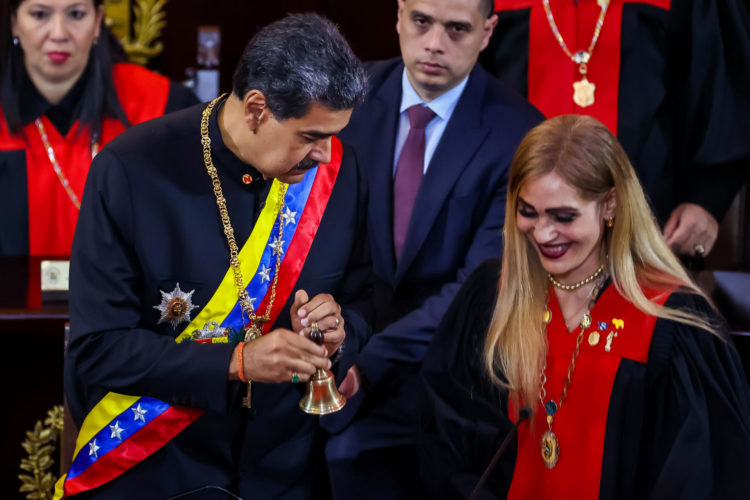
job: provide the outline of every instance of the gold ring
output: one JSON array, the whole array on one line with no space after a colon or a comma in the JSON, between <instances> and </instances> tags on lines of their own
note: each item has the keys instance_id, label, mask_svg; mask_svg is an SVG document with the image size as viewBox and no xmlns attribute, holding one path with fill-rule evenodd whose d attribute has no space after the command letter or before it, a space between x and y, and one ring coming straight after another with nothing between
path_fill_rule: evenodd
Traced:
<instances>
[{"instance_id":1,"label":"gold ring","mask_svg":"<svg viewBox=\"0 0 750 500\"><path fill-rule=\"evenodd\" d=\"M701 244L699 243L694 246L694 251L697 256L703 256L705 253L705 247Z\"/></svg>"},{"instance_id":2,"label":"gold ring","mask_svg":"<svg viewBox=\"0 0 750 500\"><path fill-rule=\"evenodd\" d=\"M311 332L315 332L319 331L319 328L317 322L312 322L310 328L311 328Z\"/></svg>"},{"instance_id":3,"label":"gold ring","mask_svg":"<svg viewBox=\"0 0 750 500\"><path fill-rule=\"evenodd\" d=\"M291 382L294 383L298 383L299 381L299 376L297 372L293 370L292 375Z\"/></svg>"}]
</instances>

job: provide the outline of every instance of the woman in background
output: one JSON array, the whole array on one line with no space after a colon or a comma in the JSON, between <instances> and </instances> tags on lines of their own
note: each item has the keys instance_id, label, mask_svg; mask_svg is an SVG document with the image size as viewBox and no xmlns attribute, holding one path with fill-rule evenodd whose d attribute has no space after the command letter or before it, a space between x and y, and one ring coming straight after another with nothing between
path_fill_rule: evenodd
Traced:
<instances>
[{"instance_id":1,"label":"woman in background","mask_svg":"<svg viewBox=\"0 0 750 500\"><path fill-rule=\"evenodd\" d=\"M600 122L590 117L567 115L550 119L530 131L520 145L511 166L506 211L503 262L487 261L468 279L437 332L423 368L425 382L420 455L422 471L435 483L434 496L450 498L471 492L522 407L533 410L531 421L520 424L518 436L491 475L486 487L499 498L739 498L750 489L750 393L741 364L720 316L671 253L651 214L636 175L617 139Z\"/></svg>"},{"instance_id":2,"label":"woman in background","mask_svg":"<svg viewBox=\"0 0 750 500\"><path fill-rule=\"evenodd\" d=\"M2 38L0 42L0 187L0 255L69 255L84 184L91 160L98 150L127 127L198 102L189 90L141 67L123 62L124 54L104 25L104 8L102 0L9 0L2 20Z\"/></svg>"}]
</instances>

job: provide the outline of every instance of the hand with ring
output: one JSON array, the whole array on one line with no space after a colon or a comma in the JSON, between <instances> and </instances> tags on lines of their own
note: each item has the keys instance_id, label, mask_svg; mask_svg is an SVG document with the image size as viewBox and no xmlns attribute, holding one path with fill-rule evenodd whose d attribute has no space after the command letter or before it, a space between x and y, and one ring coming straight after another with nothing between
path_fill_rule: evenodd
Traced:
<instances>
[{"instance_id":1,"label":"hand with ring","mask_svg":"<svg viewBox=\"0 0 750 500\"><path fill-rule=\"evenodd\" d=\"M239 373L239 364L241 360L244 378L253 382L268 383L288 383L296 377L298 381L307 380L320 368L329 369L331 365L326 349L289 330L278 328L253 341L244 343L241 348L243 354L241 359L236 349L232 356L229 367L229 380L240 380Z\"/></svg>"},{"instance_id":2,"label":"hand with ring","mask_svg":"<svg viewBox=\"0 0 750 500\"><path fill-rule=\"evenodd\" d=\"M663 233L667 243L676 254L681 255L703 257L710 253L716 241L718 234L719 225L713 215L697 204L689 203L683 203L676 207L664 227Z\"/></svg>"},{"instance_id":3,"label":"hand with ring","mask_svg":"<svg viewBox=\"0 0 750 500\"><path fill-rule=\"evenodd\" d=\"M345 322L341 314L341 307L330 294L318 294L310 300L305 290L298 290L295 295L294 302L290 311L293 329L300 334L309 337L314 325L324 334L324 342L329 356L336 352L343 342L345 337L345 332L344 328Z\"/></svg>"}]
</instances>

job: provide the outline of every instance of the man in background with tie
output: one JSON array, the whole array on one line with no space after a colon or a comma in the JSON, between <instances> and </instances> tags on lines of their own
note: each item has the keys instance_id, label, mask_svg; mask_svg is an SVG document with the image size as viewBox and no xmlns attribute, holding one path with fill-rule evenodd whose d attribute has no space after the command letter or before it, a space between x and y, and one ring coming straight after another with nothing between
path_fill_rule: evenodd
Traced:
<instances>
[{"instance_id":1,"label":"man in background with tie","mask_svg":"<svg viewBox=\"0 0 750 500\"><path fill-rule=\"evenodd\" d=\"M358 108L340 138L353 145L366 171L369 192L368 223L374 275L375 334L360 353L344 351L344 362L352 364L340 389L352 400L340 414L323 418L322 425L332 434L326 448L333 498L414 498L421 495L412 430L416 375L433 332L465 277L486 258L501 256L507 173L514 151L526 131L543 119L542 115L521 97L505 88L476 64L479 53L486 46L497 20L491 0L398 0L398 31L402 57L369 64L369 91L364 104Z\"/></svg>"}]
</instances>

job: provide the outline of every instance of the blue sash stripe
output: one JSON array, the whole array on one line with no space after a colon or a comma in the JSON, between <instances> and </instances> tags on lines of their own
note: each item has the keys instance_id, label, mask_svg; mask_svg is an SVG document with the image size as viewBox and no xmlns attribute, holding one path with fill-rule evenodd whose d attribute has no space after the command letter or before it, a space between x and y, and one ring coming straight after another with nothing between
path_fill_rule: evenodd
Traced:
<instances>
[{"instance_id":1,"label":"blue sash stripe","mask_svg":"<svg viewBox=\"0 0 750 500\"><path fill-rule=\"evenodd\" d=\"M295 212L294 223L285 224L283 233L282 260L293 237L310 193L319 167L315 167L308 172L300 183L289 185L284 199L284 211ZM254 305L256 310L265 296L273 280L275 272L273 249L270 245L279 235L279 222L284 223L283 219L277 219L271 232L268 242L265 247L259 263L259 266L246 288L250 298L256 298ZM237 302L230 313L226 317L220 326L233 328L238 331L242 331L244 325L241 305ZM269 269L269 280L264 280L259 273L264 266Z\"/></svg>"},{"instance_id":2,"label":"blue sash stripe","mask_svg":"<svg viewBox=\"0 0 750 500\"><path fill-rule=\"evenodd\" d=\"M118 446L128 438L147 425L171 406L156 399L148 397L141 397L132 405L113 419L99 431L77 455L74 460L67 475L67 481L82 473L98 459Z\"/></svg>"}]
</instances>

